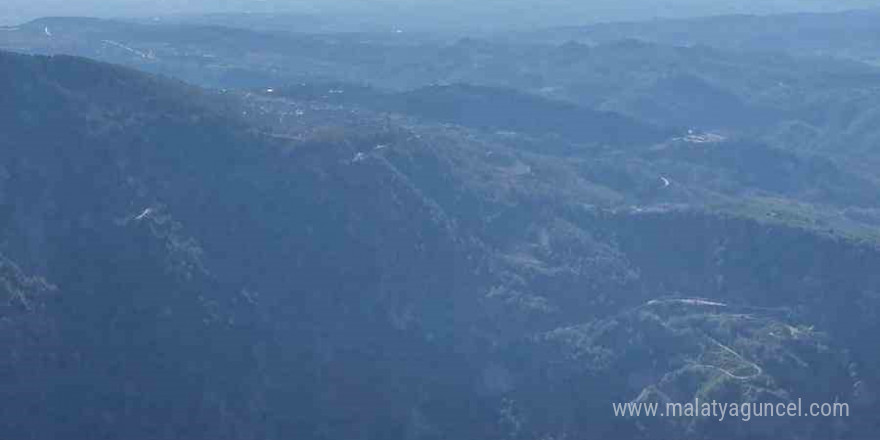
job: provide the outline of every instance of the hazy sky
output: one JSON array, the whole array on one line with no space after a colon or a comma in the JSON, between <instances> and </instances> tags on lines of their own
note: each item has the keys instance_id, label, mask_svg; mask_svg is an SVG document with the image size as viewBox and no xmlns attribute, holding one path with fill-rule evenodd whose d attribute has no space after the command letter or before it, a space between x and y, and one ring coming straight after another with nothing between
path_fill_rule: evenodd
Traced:
<instances>
[{"instance_id":1,"label":"hazy sky","mask_svg":"<svg viewBox=\"0 0 880 440\"><path fill-rule=\"evenodd\" d=\"M387 16L398 11L411 14L420 11L428 16L442 11L446 18L460 14L492 20L496 13L508 19L515 19L518 14L530 21L570 24L600 21L730 13L760 13L794 11L837 10L880 6L880 0L99 0L0 0L0 22L7 24L17 23L39 17L68 15L85 16L142 16L184 13L249 11L266 12L341 11L336 13L352 12L363 8L359 13L382 13Z\"/></svg>"}]
</instances>

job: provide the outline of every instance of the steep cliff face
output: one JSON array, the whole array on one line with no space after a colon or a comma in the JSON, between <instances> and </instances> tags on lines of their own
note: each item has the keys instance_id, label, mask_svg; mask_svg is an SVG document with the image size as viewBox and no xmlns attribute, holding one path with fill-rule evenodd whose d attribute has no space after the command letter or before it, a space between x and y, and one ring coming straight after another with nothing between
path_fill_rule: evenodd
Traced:
<instances>
[{"instance_id":1,"label":"steep cliff face","mask_svg":"<svg viewBox=\"0 0 880 440\"><path fill-rule=\"evenodd\" d=\"M252 108L176 83L85 60L0 54L0 317L0 342L11 356L0 359L0 374L14 386L0 388L3 401L19 402L0 411L2 433L17 438L342 438L535 438L548 436L638 438L650 434L639 420L612 418L611 402L684 400L697 396L749 401L776 399L849 400L865 411L875 410L880 367L876 344L863 336L879 329L877 247L810 229L716 213L706 207L626 206L641 196L637 185L612 188L574 174L565 159L587 164L588 158L560 158L493 144L464 129L372 122L304 127L301 133L268 133L239 118ZM842 425L788 424L785 438L850 436L874 431L869 421L844 420ZM685 420L657 425L670 436L711 437L720 425ZM743 430L736 438L779 438L779 431ZM626 172L626 164L596 159L587 166L593 175L606 165ZM652 175L645 185L660 185Z\"/></svg>"}]
</instances>

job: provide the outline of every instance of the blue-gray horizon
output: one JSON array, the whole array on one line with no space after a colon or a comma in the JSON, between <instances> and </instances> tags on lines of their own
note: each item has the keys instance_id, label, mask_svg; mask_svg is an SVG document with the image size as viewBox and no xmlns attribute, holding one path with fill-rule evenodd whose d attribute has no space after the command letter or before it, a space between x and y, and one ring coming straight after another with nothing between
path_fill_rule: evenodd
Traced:
<instances>
[{"instance_id":1,"label":"blue-gray horizon","mask_svg":"<svg viewBox=\"0 0 880 440\"><path fill-rule=\"evenodd\" d=\"M109 2L89 0L6 0L0 10L0 25L13 25L44 17L69 16L112 18L140 18L152 16L228 13L273 13L282 14L305 13L324 15L337 14L366 14L366 18L399 14L403 18L421 15L440 19L459 18L487 21L511 22L521 18L530 24L551 26L608 21L641 20L660 18L677 18L729 14L765 14L795 12L827 12L880 7L880 0L724 0L716 2L707 2L695 0L595 0L587 3L570 0L484 0L478 3L461 0L291 0L116 0ZM449 17L438 17L438 12Z\"/></svg>"}]
</instances>

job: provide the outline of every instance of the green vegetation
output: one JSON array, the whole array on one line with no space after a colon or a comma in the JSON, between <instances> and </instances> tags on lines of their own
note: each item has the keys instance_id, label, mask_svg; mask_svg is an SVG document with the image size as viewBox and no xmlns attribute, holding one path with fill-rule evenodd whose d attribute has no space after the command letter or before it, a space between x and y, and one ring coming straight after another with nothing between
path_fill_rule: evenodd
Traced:
<instances>
[{"instance_id":1,"label":"green vegetation","mask_svg":"<svg viewBox=\"0 0 880 440\"><path fill-rule=\"evenodd\" d=\"M845 401L861 414L880 414L880 352L873 337L880 329L877 139L880 70L833 46L826 48L846 61L804 47L777 54L743 41L724 44L700 35L703 45L675 46L678 22L559 30L480 39L350 34L310 35L185 24L151 25L86 19L45 19L0 34L0 46L27 52L86 55L188 80L213 90L69 55L35 56L0 52L0 344L7 356L0 358L0 399L17 403L0 409L0 435L15 438L288 438L640 438L863 439L880 430L876 417L744 424L693 419L638 420L612 417L611 401L682 402L697 398L733 402ZM755 18L727 17L733 23L750 29Z\"/></svg>"}]
</instances>

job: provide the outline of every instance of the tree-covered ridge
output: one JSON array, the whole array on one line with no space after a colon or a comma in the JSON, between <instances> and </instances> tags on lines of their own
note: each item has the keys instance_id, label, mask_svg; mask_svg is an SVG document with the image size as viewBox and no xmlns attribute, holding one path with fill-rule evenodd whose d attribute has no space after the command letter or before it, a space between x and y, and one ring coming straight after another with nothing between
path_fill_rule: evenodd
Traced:
<instances>
[{"instance_id":1,"label":"tree-covered ridge","mask_svg":"<svg viewBox=\"0 0 880 440\"><path fill-rule=\"evenodd\" d=\"M540 120L560 107L504 90L461 87L428 89L424 99L405 94L404 106L371 106L352 97L311 96L286 88L256 93L215 93L114 66L68 56L40 57L1 53L0 72L0 226L3 344L13 356L0 364L13 387L2 388L3 400L19 403L0 412L0 429L17 438L280 438L292 435L317 438L423 438L651 437L636 421L613 419L610 401L703 395L739 399L844 396L861 411L875 411L880 365L874 342L863 337L878 330L877 241L864 229L872 211L873 181L849 175L835 162L749 140L683 133L620 145L588 137L561 137L554 126L519 132L433 117L450 102L497 98L520 105ZM784 421L788 438L830 434L857 439L876 430L870 417L832 427ZM718 426L684 422L656 428L677 436L710 438ZM751 439L765 434L747 429L734 435Z\"/></svg>"},{"instance_id":2,"label":"tree-covered ridge","mask_svg":"<svg viewBox=\"0 0 880 440\"><path fill-rule=\"evenodd\" d=\"M435 85L461 85L511 89L521 93L577 104L580 108L619 113L658 125L720 134L759 137L783 149L813 152L858 165L875 162L878 69L866 59L840 56L855 43L870 42L868 20L873 11L810 16L720 17L711 19L623 24L525 34L502 34L463 38L449 35L365 33L316 34L238 29L180 21L167 24L125 23L106 20L56 18L39 20L0 33L0 47L35 53L67 53L115 62L217 88L273 88L298 84L348 83L424 96ZM787 22L828 28L815 39L830 42L837 35L844 41L819 54L761 42L732 48L729 29L756 23L774 32L804 34ZM701 44L642 35L642 28L678 27L697 29L690 36ZM588 37L607 28L608 37ZM801 37L784 40L806 42Z\"/></svg>"}]
</instances>

